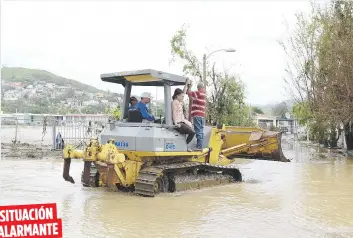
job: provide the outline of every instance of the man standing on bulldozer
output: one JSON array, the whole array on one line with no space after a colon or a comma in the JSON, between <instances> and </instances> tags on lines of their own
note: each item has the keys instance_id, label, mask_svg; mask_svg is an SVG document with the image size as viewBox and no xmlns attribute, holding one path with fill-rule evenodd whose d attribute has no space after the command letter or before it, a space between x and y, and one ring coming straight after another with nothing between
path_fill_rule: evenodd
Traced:
<instances>
[{"instance_id":1,"label":"man standing on bulldozer","mask_svg":"<svg viewBox=\"0 0 353 238\"><path fill-rule=\"evenodd\" d=\"M196 150L202 150L203 148L203 144L204 132L203 132L205 124L205 120L206 100L206 96L204 84L200 81L197 85L197 91L192 91L190 90L191 86L191 81L188 79L186 83L185 87L187 87L187 91L186 91L190 99L192 99L192 104L188 106L191 107L191 116L194 128L196 134L197 142Z\"/></svg>"}]
</instances>

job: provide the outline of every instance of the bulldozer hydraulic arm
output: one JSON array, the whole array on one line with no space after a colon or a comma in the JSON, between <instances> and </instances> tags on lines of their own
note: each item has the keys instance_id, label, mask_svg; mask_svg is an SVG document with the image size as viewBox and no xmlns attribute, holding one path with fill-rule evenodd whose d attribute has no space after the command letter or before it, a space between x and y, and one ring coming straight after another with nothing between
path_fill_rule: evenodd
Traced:
<instances>
[{"instance_id":1,"label":"bulldozer hydraulic arm","mask_svg":"<svg viewBox=\"0 0 353 238\"><path fill-rule=\"evenodd\" d=\"M291 162L284 155L281 146L281 133L269 131L264 130L256 128L234 127L226 127L226 133L224 137L224 142L223 149L220 154L229 158L236 157L258 159L262 159L275 161L286 162Z\"/></svg>"},{"instance_id":2,"label":"bulldozer hydraulic arm","mask_svg":"<svg viewBox=\"0 0 353 238\"><path fill-rule=\"evenodd\" d=\"M249 150L249 145L248 145L245 143L238 145L225 149L224 148L221 152L221 155L228 157L229 156L241 153L246 152Z\"/></svg>"},{"instance_id":3,"label":"bulldozer hydraulic arm","mask_svg":"<svg viewBox=\"0 0 353 238\"><path fill-rule=\"evenodd\" d=\"M86 184L88 184L90 177L90 171L92 162L100 161L112 166L121 181L125 183L125 179L120 169L123 165L125 161L125 156L119 152L115 145L113 140L109 141L104 145L100 145L96 139L92 139L89 144L84 151L75 149L70 145L68 145L64 148L63 153L64 158L63 175L64 180L72 183L76 183L70 174L71 159L84 159L83 182Z\"/></svg>"},{"instance_id":4,"label":"bulldozer hydraulic arm","mask_svg":"<svg viewBox=\"0 0 353 238\"><path fill-rule=\"evenodd\" d=\"M272 160L284 162L290 162L290 160L286 159L279 151L276 155L276 153L272 153L270 156L263 152L265 152L265 148L271 144L275 144L275 142L269 143L265 140L264 140L259 143L253 144L249 144L245 143L228 148L222 150L220 154L224 156L229 157L239 156L241 157L252 156L256 158L271 156Z\"/></svg>"}]
</instances>

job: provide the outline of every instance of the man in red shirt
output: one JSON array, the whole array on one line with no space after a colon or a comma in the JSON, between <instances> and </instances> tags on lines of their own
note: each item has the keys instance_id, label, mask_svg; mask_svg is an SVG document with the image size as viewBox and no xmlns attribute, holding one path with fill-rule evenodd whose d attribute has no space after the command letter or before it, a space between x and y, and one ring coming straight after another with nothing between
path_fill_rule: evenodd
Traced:
<instances>
[{"instance_id":1,"label":"man in red shirt","mask_svg":"<svg viewBox=\"0 0 353 238\"><path fill-rule=\"evenodd\" d=\"M191 83L186 84L188 85L187 93L190 98L192 98L191 112L191 116L195 131L197 140L197 145L196 149L198 150L202 150L203 148L203 141L204 133L203 133L205 122L206 97L205 88L203 83L199 82L197 85L197 91L190 91Z\"/></svg>"}]
</instances>

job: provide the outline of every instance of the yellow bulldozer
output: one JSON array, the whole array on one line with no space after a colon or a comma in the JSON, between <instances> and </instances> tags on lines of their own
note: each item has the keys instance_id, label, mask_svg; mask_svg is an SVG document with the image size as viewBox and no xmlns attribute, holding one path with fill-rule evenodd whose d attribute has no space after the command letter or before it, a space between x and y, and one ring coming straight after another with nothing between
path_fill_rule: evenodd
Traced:
<instances>
[{"instance_id":1,"label":"yellow bulldozer","mask_svg":"<svg viewBox=\"0 0 353 238\"><path fill-rule=\"evenodd\" d=\"M120 84L125 88L122 113L120 121L110 121L98 137L91 139L88 145L82 150L75 149L70 145L66 145L63 150L64 163L63 178L71 183L75 183L69 173L70 169L71 159L83 159L84 167L81 177L82 186L97 187L106 187L110 190L130 190L139 195L152 197L161 192L174 192L242 181L242 175L234 162L234 158L244 158L263 159L284 162L289 162L282 153L281 144L281 133L262 130L258 128L236 127L220 125L214 127L205 125L204 132L204 143L202 151L189 151L186 141L186 137L175 130L179 126L173 124L171 109L171 86L184 86L188 78L159 71L148 69L142 70L113 73L100 75L102 81ZM165 115L164 120L148 121L144 120L139 110L128 110L132 86L151 86L164 87ZM190 144L196 143L194 139Z\"/></svg>"}]
</instances>

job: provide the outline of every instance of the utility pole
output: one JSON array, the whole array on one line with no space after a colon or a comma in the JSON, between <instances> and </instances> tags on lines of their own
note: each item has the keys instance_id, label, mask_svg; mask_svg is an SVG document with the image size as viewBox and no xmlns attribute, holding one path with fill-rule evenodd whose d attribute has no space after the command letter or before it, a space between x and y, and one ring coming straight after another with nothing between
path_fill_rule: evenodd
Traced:
<instances>
[{"instance_id":1,"label":"utility pole","mask_svg":"<svg viewBox=\"0 0 353 238\"><path fill-rule=\"evenodd\" d=\"M206 82L206 79L207 75L206 72L207 70L206 69L207 59L213 54L217 52L218 52L222 51L230 53L232 52L236 52L236 50L232 48L228 48L230 49L222 49L216 50L212 52L208 55L206 57L206 54L203 55L203 79L202 79L206 85L207 80Z\"/></svg>"},{"instance_id":2,"label":"utility pole","mask_svg":"<svg viewBox=\"0 0 353 238\"><path fill-rule=\"evenodd\" d=\"M207 59L213 54L217 52L223 51L226 52L235 52L236 50L232 48L228 48L230 49L222 49L216 50L207 55L205 53L203 56L203 69L202 82L204 83L205 91L206 91L207 81ZM189 120L191 120L191 111L192 99L189 98ZM205 92L206 93L207 95L207 92Z\"/></svg>"},{"instance_id":3,"label":"utility pole","mask_svg":"<svg viewBox=\"0 0 353 238\"><path fill-rule=\"evenodd\" d=\"M203 56L203 79L202 77L203 82L205 85L205 87L207 82L206 79L207 75L206 74L206 62L207 58L205 53Z\"/></svg>"}]
</instances>

